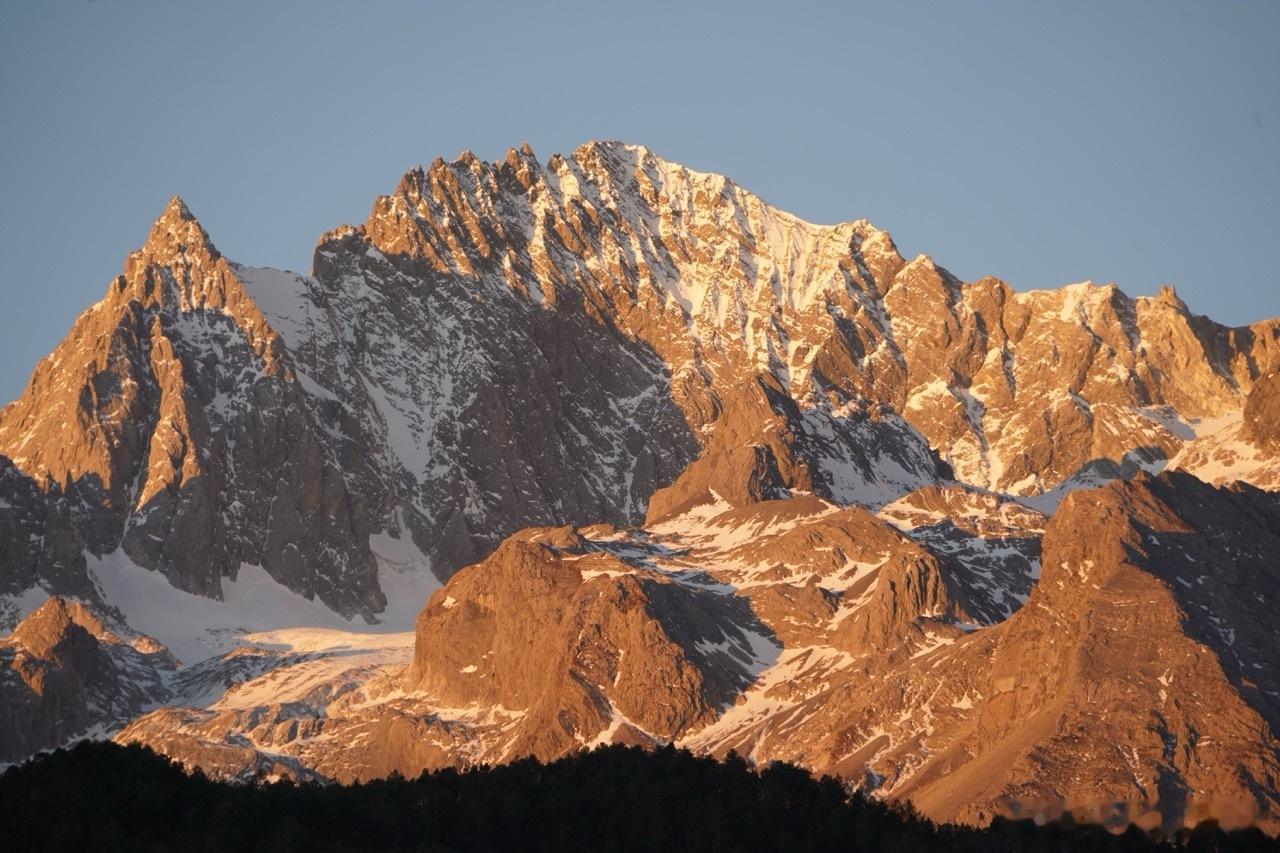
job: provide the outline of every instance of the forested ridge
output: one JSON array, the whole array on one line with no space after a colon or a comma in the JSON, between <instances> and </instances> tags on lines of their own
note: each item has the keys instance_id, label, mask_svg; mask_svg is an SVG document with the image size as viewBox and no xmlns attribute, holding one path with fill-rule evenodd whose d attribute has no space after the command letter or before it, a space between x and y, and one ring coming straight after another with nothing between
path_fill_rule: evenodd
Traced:
<instances>
[{"instance_id":1,"label":"forested ridge","mask_svg":"<svg viewBox=\"0 0 1280 853\"><path fill-rule=\"evenodd\" d=\"M1132 829L1118 836L1098 826L1064 825L1037 827L1029 821L998 820L986 829L934 825L907 806L849 794L835 778L816 779L794 766L778 763L757 770L735 755L721 762L669 747L653 751L613 746L543 764L529 759L498 767L428 773L414 780L395 778L350 786L282 783L228 784L194 775L144 747L86 742L44 755L0 774L0 850L47 850L317 850L666 850L1029 851L1158 850L1235 851L1277 849L1274 842L1255 829L1228 833L1209 823L1166 840Z\"/></svg>"}]
</instances>

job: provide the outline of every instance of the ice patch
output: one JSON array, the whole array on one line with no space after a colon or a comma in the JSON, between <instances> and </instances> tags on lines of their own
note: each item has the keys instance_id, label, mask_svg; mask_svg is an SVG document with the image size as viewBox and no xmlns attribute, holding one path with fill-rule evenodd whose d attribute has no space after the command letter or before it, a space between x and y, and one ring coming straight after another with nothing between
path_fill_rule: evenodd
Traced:
<instances>
[{"instance_id":1,"label":"ice patch","mask_svg":"<svg viewBox=\"0 0 1280 853\"><path fill-rule=\"evenodd\" d=\"M313 632L319 629L332 629L351 634L389 634L412 630L413 620L368 626L361 620L347 620L317 600L309 600L278 583L260 567L242 563L236 581L222 578L223 601L216 600L178 590L162 574L139 567L120 549L100 558L84 552L89 574L106 603L119 609L132 629L151 636L167 646L182 663L188 665L214 656L251 641L251 635L283 630Z\"/></svg>"}]
</instances>

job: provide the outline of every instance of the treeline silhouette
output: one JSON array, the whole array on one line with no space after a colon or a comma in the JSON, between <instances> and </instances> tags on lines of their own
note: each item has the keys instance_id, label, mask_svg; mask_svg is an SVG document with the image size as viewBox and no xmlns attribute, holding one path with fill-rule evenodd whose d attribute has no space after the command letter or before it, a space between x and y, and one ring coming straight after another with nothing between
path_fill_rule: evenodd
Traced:
<instances>
[{"instance_id":1,"label":"treeline silhouette","mask_svg":"<svg viewBox=\"0 0 1280 853\"><path fill-rule=\"evenodd\" d=\"M1245 851L1276 849L1272 841L1256 829L1228 833L1209 823L1163 840L1132 829L1117 836L1098 826L1054 825L1039 827L1028 821L998 820L986 829L934 825L907 806L849 794L834 778L816 779L794 766L776 763L758 771L734 755L723 762L667 747L653 751L614 746L543 764L532 760L462 772L449 770L347 786L285 783L228 784L191 774L145 747L86 742L33 759L0 775L0 850L263 851L434 850L885 851L1108 851L1150 850Z\"/></svg>"}]
</instances>

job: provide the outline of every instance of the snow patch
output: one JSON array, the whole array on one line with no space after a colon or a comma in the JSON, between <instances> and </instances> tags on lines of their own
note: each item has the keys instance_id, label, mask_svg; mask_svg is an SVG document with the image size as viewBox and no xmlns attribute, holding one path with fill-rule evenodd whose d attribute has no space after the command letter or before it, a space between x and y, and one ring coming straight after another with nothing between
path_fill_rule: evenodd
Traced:
<instances>
[{"instance_id":1,"label":"snow patch","mask_svg":"<svg viewBox=\"0 0 1280 853\"><path fill-rule=\"evenodd\" d=\"M316 630L331 629L348 634L388 634L393 627L401 632L412 629L412 619L400 624L367 625L357 620L347 620L316 600L309 600L278 583L261 567L242 563L236 580L222 579L223 600L219 601L173 588L162 574L139 567L120 549L99 558L89 552L84 553L89 575L106 603L119 609L132 629L151 636L167 646L182 663L187 665L218 655L240 645L254 642L253 635L286 630L317 636Z\"/></svg>"}]
</instances>

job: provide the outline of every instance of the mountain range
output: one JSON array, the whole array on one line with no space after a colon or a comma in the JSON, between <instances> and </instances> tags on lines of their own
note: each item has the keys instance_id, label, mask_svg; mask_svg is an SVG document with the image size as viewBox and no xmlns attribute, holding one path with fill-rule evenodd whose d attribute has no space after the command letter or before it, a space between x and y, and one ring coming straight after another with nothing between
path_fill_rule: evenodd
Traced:
<instances>
[{"instance_id":1,"label":"mountain range","mask_svg":"<svg viewBox=\"0 0 1280 853\"><path fill-rule=\"evenodd\" d=\"M542 164L526 145L489 164L470 154L409 171L361 224L321 235L309 277L227 260L182 201L173 198L122 270L0 414L0 630L0 762L87 736L143 743L217 777L351 780L568 754L600 744L680 745L701 753L793 762L884 797L909 799L931 818L982 824L997 815L1076 815L1170 827L1208 817L1280 831L1280 653L1275 636L1280 569L1280 319L1231 328L1192 313L1170 287L1149 299L1090 283L1022 293L994 277L964 283L925 255L904 259L888 234L864 220L819 227L782 212L724 177L691 171L636 145L595 141Z\"/></svg>"}]
</instances>

